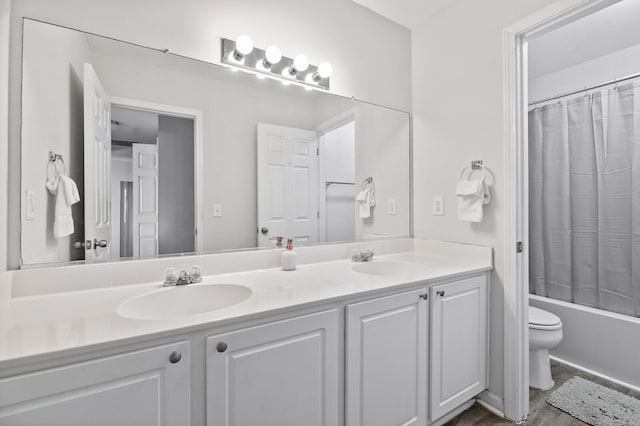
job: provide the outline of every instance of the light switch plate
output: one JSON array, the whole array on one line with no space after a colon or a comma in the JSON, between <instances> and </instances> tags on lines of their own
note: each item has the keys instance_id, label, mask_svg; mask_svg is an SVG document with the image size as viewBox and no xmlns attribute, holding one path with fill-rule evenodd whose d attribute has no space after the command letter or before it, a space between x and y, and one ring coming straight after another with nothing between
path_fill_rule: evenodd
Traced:
<instances>
[{"instance_id":1,"label":"light switch plate","mask_svg":"<svg viewBox=\"0 0 640 426\"><path fill-rule=\"evenodd\" d=\"M393 199L388 199L388 214L391 215L395 215L396 213L396 199L395 199L391 198Z\"/></svg>"},{"instance_id":2,"label":"light switch plate","mask_svg":"<svg viewBox=\"0 0 640 426\"><path fill-rule=\"evenodd\" d=\"M216 217L221 217L222 215L222 208L221 204L217 203L214 203L213 216Z\"/></svg>"},{"instance_id":3,"label":"light switch plate","mask_svg":"<svg viewBox=\"0 0 640 426\"><path fill-rule=\"evenodd\" d=\"M27 189L26 192L26 220L35 220L35 195L33 190Z\"/></svg>"},{"instance_id":4,"label":"light switch plate","mask_svg":"<svg viewBox=\"0 0 640 426\"><path fill-rule=\"evenodd\" d=\"M434 196L432 200L432 205L433 215L436 216L443 216L444 214L444 203L443 196L439 195L440 196Z\"/></svg>"}]
</instances>

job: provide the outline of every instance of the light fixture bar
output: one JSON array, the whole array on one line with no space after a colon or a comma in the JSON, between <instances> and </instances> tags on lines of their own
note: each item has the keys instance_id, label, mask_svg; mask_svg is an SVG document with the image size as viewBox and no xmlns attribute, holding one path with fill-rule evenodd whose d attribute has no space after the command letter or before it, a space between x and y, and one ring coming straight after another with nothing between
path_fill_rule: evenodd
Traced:
<instances>
[{"instance_id":1,"label":"light fixture bar","mask_svg":"<svg viewBox=\"0 0 640 426\"><path fill-rule=\"evenodd\" d=\"M262 74L283 81L288 81L302 86L330 90L330 77L322 78L317 78L319 69L318 66L309 64L307 68L303 71L292 74L287 71L292 68L294 63L294 59L283 55L278 63L273 64L268 68L264 67L264 62L266 51L255 47L247 54L240 56L235 54L236 50L236 41L225 38L222 38L222 63L231 67L248 70L258 75ZM308 76L315 76L315 78L307 77Z\"/></svg>"}]
</instances>

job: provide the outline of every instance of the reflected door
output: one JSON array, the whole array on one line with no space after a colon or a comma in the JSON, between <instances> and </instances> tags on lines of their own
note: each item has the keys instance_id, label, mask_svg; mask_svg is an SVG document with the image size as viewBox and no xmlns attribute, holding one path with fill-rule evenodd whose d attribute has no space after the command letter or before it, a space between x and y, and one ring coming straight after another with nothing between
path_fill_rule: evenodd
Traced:
<instances>
[{"instance_id":1,"label":"reflected door","mask_svg":"<svg viewBox=\"0 0 640 426\"><path fill-rule=\"evenodd\" d=\"M258 234L258 247L273 247L276 235L295 239L297 243L307 244L318 242L318 155L317 151L318 143L316 131L259 123L257 144Z\"/></svg>"},{"instance_id":2,"label":"reflected door","mask_svg":"<svg viewBox=\"0 0 640 426\"><path fill-rule=\"evenodd\" d=\"M132 144L133 154L133 216L132 220L133 228L133 257L141 257L157 256L158 251L158 145L144 144Z\"/></svg>"},{"instance_id":3,"label":"reflected door","mask_svg":"<svg viewBox=\"0 0 640 426\"><path fill-rule=\"evenodd\" d=\"M109 260L110 256L111 224L111 196L110 181L111 159L111 104L98 76L90 63L84 63L84 158L85 170L84 174L85 220L85 260Z\"/></svg>"}]
</instances>

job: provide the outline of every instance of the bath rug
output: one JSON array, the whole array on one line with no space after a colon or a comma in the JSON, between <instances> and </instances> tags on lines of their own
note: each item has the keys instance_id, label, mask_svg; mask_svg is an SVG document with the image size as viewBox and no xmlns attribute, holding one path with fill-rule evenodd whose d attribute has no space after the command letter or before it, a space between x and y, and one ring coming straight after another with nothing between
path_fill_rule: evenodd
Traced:
<instances>
[{"instance_id":1,"label":"bath rug","mask_svg":"<svg viewBox=\"0 0 640 426\"><path fill-rule=\"evenodd\" d=\"M640 425L640 400L592 382L581 377L575 376L566 382L552 393L547 402L553 406L590 425L597 426L635 426Z\"/></svg>"}]
</instances>

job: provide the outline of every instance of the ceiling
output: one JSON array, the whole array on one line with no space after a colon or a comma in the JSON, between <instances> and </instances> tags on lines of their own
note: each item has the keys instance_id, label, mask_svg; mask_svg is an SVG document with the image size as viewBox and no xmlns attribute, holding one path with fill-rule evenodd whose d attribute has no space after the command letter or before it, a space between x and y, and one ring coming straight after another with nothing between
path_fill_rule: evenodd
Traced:
<instances>
[{"instance_id":1,"label":"ceiling","mask_svg":"<svg viewBox=\"0 0 640 426\"><path fill-rule=\"evenodd\" d=\"M453 0L352 0L355 2L397 23L410 29L413 29L430 17L434 15L455 1Z\"/></svg>"},{"instance_id":2,"label":"ceiling","mask_svg":"<svg viewBox=\"0 0 640 426\"><path fill-rule=\"evenodd\" d=\"M112 124L112 140L152 144L157 143L158 129L158 115L157 113L114 107L112 109L112 122L118 122L118 124Z\"/></svg>"},{"instance_id":3,"label":"ceiling","mask_svg":"<svg viewBox=\"0 0 640 426\"><path fill-rule=\"evenodd\" d=\"M534 78L590 60L640 43L640 0L624 0L620 2L529 41L528 47L529 57L529 78Z\"/></svg>"}]
</instances>

